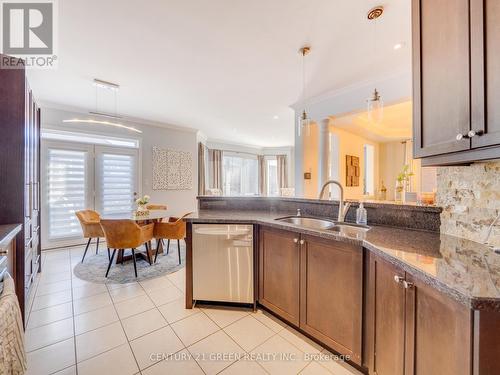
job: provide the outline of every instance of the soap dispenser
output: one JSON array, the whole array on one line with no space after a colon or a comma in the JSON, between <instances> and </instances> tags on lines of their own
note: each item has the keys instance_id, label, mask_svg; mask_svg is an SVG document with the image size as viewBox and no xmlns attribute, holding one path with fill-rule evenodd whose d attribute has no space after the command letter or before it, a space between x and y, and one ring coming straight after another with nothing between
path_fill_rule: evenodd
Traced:
<instances>
[{"instance_id":1,"label":"soap dispenser","mask_svg":"<svg viewBox=\"0 0 500 375\"><path fill-rule=\"evenodd\" d=\"M361 201L358 208L356 211L356 223L359 224L363 225L367 225L367 211L364 207L363 201L362 203Z\"/></svg>"}]
</instances>

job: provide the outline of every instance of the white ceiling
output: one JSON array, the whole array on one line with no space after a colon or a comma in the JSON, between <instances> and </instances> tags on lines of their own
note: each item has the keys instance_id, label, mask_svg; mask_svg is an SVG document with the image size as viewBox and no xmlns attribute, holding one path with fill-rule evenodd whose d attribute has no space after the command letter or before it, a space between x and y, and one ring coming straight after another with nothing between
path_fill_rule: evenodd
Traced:
<instances>
[{"instance_id":1,"label":"white ceiling","mask_svg":"<svg viewBox=\"0 0 500 375\"><path fill-rule=\"evenodd\" d=\"M387 142L401 141L412 138L412 101L405 101L400 103L385 106L382 119L380 123L374 123L370 120L366 111L346 114L337 117L333 117L331 124L336 127L343 129L360 136L373 141L382 143Z\"/></svg>"},{"instance_id":2,"label":"white ceiling","mask_svg":"<svg viewBox=\"0 0 500 375\"><path fill-rule=\"evenodd\" d=\"M130 0L59 0L59 64L56 70L30 71L30 81L40 101L90 110L95 110L95 89L92 85L93 77L119 83L118 112L126 116L200 129L210 138L266 147L293 145L294 113L288 106L301 99L301 58L297 50L306 42L313 47L308 59L308 97L409 67L411 63L410 38L410 1L386 0L382 2L386 10L376 28L366 20L366 11L380 2L369 0L152 0L139 2ZM402 41L407 45L396 52L392 46ZM364 98L359 98L362 107Z\"/></svg>"}]
</instances>

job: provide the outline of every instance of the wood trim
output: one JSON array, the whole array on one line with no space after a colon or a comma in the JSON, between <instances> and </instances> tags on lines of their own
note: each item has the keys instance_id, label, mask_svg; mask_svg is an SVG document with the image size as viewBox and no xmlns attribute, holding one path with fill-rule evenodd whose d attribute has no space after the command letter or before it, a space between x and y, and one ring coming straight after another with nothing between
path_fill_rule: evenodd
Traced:
<instances>
[{"instance_id":1,"label":"wood trim","mask_svg":"<svg viewBox=\"0 0 500 375\"><path fill-rule=\"evenodd\" d=\"M405 330L404 369L405 367L404 374L407 375L414 375L415 363L414 361L415 357L415 328L416 330L415 321L415 306L416 298L415 287L411 287L413 288L406 289L405 298ZM405 273L405 280L408 279L409 275Z\"/></svg>"},{"instance_id":2,"label":"wood trim","mask_svg":"<svg viewBox=\"0 0 500 375\"><path fill-rule=\"evenodd\" d=\"M484 0L470 0L470 38L471 60L471 129L486 131L486 102L485 67L485 33L484 29L485 25L484 14ZM476 143L485 137L476 137L472 139L472 147L481 147Z\"/></svg>"},{"instance_id":3,"label":"wood trim","mask_svg":"<svg viewBox=\"0 0 500 375\"><path fill-rule=\"evenodd\" d=\"M413 145L414 157L421 157L422 143L421 112L422 108L421 87L421 41L420 28L421 24L420 13L420 0L412 0L411 8L412 10L412 47L413 89Z\"/></svg>"},{"instance_id":4,"label":"wood trim","mask_svg":"<svg viewBox=\"0 0 500 375\"><path fill-rule=\"evenodd\" d=\"M260 234L260 226L254 224L252 225L253 229L253 257L254 291L254 310L256 310L257 302L259 298L259 279L260 271L258 266L259 264L259 248L260 240L259 242Z\"/></svg>"},{"instance_id":5,"label":"wood trim","mask_svg":"<svg viewBox=\"0 0 500 375\"><path fill-rule=\"evenodd\" d=\"M365 303L364 307L363 318L364 325L363 330L363 366L368 368L370 374L375 372L374 354L375 346L374 348L375 326L375 291L377 286L376 283L376 270L375 263L372 259L374 255L364 249L365 257L365 261L364 268L365 272L364 291L364 299Z\"/></svg>"},{"instance_id":6,"label":"wood trim","mask_svg":"<svg viewBox=\"0 0 500 375\"><path fill-rule=\"evenodd\" d=\"M488 147L466 151L442 155L428 157L421 159L422 167L431 166L463 165L467 165L477 161L484 161L498 159L500 158L500 146L494 146L492 147Z\"/></svg>"},{"instance_id":7,"label":"wood trim","mask_svg":"<svg viewBox=\"0 0 500 375\"><path fill-rule=\"evenodd\" d=\"M192 264L193 259L192 242L193 244L192 237L192 223L187 221L186 226L186 240L185 238L186 246L186 282L185 301L186 309L193 309L193 262Z\"/></svg>"}]
</instances>

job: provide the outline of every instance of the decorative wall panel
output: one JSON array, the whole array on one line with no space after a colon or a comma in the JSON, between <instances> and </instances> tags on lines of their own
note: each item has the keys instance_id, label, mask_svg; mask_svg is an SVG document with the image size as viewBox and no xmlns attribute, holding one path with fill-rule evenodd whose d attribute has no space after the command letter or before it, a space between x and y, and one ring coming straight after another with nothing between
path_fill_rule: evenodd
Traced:
<instances>
[{"instance_id":1,"label":"decorative wall panel","mask_svg":"<svg viewBox=\"0 0 500 375\"><path fill-rule=\"evenodd\" d=\"M153 190L188 190L192 189L193 178L192 165L192 156L191 152L178 151L169 149L162 149L158 147L153 147L153 181L152 186Z\"/></svg>"}]
</instances>

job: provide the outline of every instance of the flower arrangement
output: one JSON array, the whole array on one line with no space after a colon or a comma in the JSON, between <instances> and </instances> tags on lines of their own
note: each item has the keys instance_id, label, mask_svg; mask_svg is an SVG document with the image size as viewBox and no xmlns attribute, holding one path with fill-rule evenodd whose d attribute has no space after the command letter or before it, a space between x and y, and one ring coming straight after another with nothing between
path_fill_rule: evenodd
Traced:
<instances>
[{"instance_id":1,"label":"flower arrangement","mask_svg":"<svg viewBox=\"0 0 500 375\"><path fill-rule=\"evenodd\" d=\"M137 209L134 213L135 216L146 216L149 214L149 210L146 207L147 203L149 203L150 197L151 196L145 195L143 197L136 199L135 203L137 204Z\"/></svg>"},{"instance_id":2,"label":"flower arrangement","mask_svg":"<svg viewBox=\"0 0 500 375\"><path fill-rule=\"evenodd\" d=\"M148 202L149 204L150 197L149 195L145 195L141 198L136 199L135 203L139 206L145 206Z\"/></svg>"}]
</instances>

